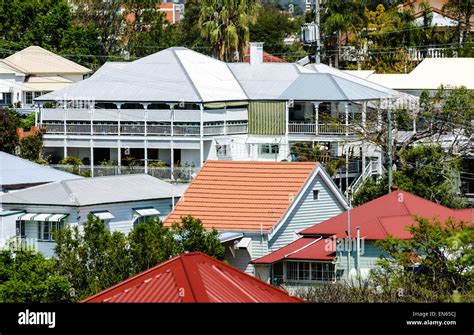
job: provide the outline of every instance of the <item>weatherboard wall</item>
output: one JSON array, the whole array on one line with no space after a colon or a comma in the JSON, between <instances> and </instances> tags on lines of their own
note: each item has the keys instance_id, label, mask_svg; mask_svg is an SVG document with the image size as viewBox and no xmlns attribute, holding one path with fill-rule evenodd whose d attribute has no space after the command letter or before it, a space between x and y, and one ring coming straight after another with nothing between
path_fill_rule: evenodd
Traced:
<instances>
[{"instance_id":1,"label":"weatherboard wall","mask_svg":"<svg viewBox=\"0 0 474 335\"><path fill-rule=\"evenodd\" d=\"M304 193L302 197L297 204L286 221L269 241L269 248L272 252L291 243L299 237L298 232L335 216L343 212L344 208L334 193L321 177L319 172ZM313 199L313 190L319 190L319 195L318 199Z\"/></svg>"},{"instance_id":2,"label":"weatherboard wall","mask_svg":"<svg viewBox=\"0 0 474 335\"><path fill-rule=\"evenodd\" d=\"M372 241L361 241L363 244L363 249L361 246L360 265L361 278L366 278L370 270L377 268L377 262L381 254L381 250L377 247L376 247ZM343 280L347 279L348 265L348 261L347 252L337 252L336 271L341 271ZM351 252L350 263L352 271L355 271L356 263L356 251Z\"/></svg>"}]
</instances>

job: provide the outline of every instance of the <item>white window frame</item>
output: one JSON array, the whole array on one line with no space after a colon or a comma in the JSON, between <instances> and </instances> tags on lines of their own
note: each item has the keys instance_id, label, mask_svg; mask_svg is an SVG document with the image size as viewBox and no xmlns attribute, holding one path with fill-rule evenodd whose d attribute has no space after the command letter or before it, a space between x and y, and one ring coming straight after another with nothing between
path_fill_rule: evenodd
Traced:
<instances>
[{"instance_id":1,"label":"white window frame","mask_svg":"<svg viewBox=\"0 0 474 335\"><path fill-rule=\"evenodd\" d=\"M266 143L264 144L260 144L259 147L259 154L263 156L271 156L278 155L280 150L280 145L278 144L270 143Z\"/></svg>"},{"instance_id":2,"label":"white window frame","mask_svg":"<svg viewBox=\"0 0 474 335\"><path fill-rule=\"evenodd\" d=\"M53 230L60 229L64 226L64 221L62 220L60 221L32 221L37 223L37 233L38 231L37 237L39 242L55 242L52 235L53 231ZM48 238L45 238L45 234L44 227L48 226Z\"/></svg>"},{"instance_id":3,"label":"white window frame","mask_svg":"<svg viewBox=\"0 0 474 335\"><path fill-rule=\"evenodd\" d=\"M293 261L285 261L284 264L284 280L289 282L298 283L313 283L317 282L322 283L328 283L336 281L336 264L329 262L315 262ZM303 265L309 265L309 270L308 279L303 279L307 276L300 276L300 270ZM315 278L313 278L313 273L317 273L316 274ZM320 272L321 276L317 275ZM317 269L320 268L321 270Z\"/></svg>"}]
</instances>

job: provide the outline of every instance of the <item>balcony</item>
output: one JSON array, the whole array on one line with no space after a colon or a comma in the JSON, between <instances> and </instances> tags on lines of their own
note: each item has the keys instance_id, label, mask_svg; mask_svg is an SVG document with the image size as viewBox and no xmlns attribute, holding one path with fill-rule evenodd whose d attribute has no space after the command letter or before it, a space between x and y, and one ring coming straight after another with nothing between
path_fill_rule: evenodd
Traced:
<instances>
[{"instance_id":1,"label":"balcony","mask_svg":"<svg viewBox=\"0 0 474 335\"><path fill-rule=\"evenodd\" d=\"M120 123L120 135L129 136L159 136L200 136L200 125L196 123L187 123L174 124L172 128L171 123L163 123L151 122L147 124L141 122L125 123ZM117 122L94 122L91 126L90 122L68 122L66 125L66 135L88 135L113 136L119 134L119 127ZM238 122L220 123L204 123L203 128L203 135L207 136L245 133L247 133L247 121L236 121ZM45 129L45 134L64 134L64 122L47 121L41 124Z\"/></svg>"},{"instance_id":2,"label":"balcony","mask_svg":"<svg viewBox=\"0 0 474 335\"><path fill-rule=\"evenodd\" d=\"M146 173L156 178L169 181L190 182L199 170L199 168L193 167L149 167L145 170L145 166L93 166L94 176L109 176L129 174L141 174ZM62 165L50 165L52 168L63 171L76 174L85 174L91 171L91 166L89 165L82 166Z\"/></svg>"},{"instance_id":3,"label":"balcony","mask_svg":"<svg viewBox=\"0 0 474 335\"><path fill-rule=\"evenodd\" d=\"M292 134L318 135L344 135L346 132L346 126L343 124L320 124L316 125L315 123L303 123L289 122L289 133Z\"/></svg>"}]
</instances>

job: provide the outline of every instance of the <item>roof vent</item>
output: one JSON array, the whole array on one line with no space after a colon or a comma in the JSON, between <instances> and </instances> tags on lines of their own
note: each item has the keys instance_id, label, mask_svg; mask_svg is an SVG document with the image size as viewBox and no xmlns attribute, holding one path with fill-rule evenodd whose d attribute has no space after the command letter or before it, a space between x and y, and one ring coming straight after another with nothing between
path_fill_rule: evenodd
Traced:
<instances>
[{"instance_id":1,"label":"roof vent","mask_svg":"<svg viewBox=\"0 0 474 335\"><path fill-rule=\"evenodd\" d=\"M400 188L398 186L394 185L391 186L391 191L396 191Z\"/></svg>"}]
</instances>

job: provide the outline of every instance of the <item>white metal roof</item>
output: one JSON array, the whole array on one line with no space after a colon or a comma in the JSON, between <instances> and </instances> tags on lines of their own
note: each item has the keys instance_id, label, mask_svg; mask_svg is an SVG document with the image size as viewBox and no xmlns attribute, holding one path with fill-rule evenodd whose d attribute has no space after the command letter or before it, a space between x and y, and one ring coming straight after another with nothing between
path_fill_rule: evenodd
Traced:
<instances>
[{"instance_id":1,"label":"white metal roof","mask_svg":"<svg viewBox=\"0 0 474 335\"><path fill-rule=\"evenodd\" d=\"M35 204L48 205L81 206L110 203L159 199L163 199L182 196L183 190L183 186L176 186L145 174L137 174L133 175L127 175L87 178L68 180L41 185L22 190L1 195L0 202L14 204Z\"/></svg>"},{"instance_id":2,"label":"white metal roof","mask_svg":"<svg viewBox=\"0 0 474 335\"><path fill-rule=\"evenodd\" d=\"M11 185L22 185L44 183L70 179L82 179L82 177L38 164L4 152L0 152L0 185L4 186Z\"/></svg>"},{"instance_id":3,"label":"white metal roof","mask_svg":"<svg viewBox=\"0 0 474 335\"><path fill-rule=\"evenodd\" d=\"M92 212L91 213L93 216L102 220L110 220L116 217L111 213L110 212L105 210L106 211L102 211Z\"/></svg>"},{"instance_id":4,"label":"white metal roof","mask_svg":"<svg viewBox=\"0 0 474 335\"><path fill-rule=\"evenodd\" d=\"M150 216L159 215L161 214L156 208L152 207L146 207L144 208L133 208L134 211L140 216L147 217L145 216Z\"/></svg>"},{"instance_id":5,"label":"white metal roof","mask_svg":"<svg viewBox=\"0 0 474 335\"><path fill-rule=\"evenodd\" d=\"M179 101L194 102L232 100L246 100L247 97L237 81L225 63L185 48L173 47L129 63L107 63L91 77L68 87L43 96L36 100L58 100L65 96L72 98L79 97L85 99L93 99L97 101Z\"/></svg>"},{"instance_id":6,"label":"white metal roof","mask_svg":"<svg viewBox=\"0 0 474 335\"><path fill-rule=\"evenodd\" d=\"M35 99L41 101L62 100L63 98L121 102L152 102L156 101L173 102L203 102L283 99L282 95L300 76L308 73L321 72L343 79L347 86L354 86L354 91L362 87L373 93L378 92L372 98L376 99L385 97L391 90L328 67L322 68L307 68L295 63L264 63L260 64L240 63L226 63L191 50L181 47L172 47L132 62L116 63L107 63L90 78ZM313 82L312 92L325 88L323 83ZM296 95L288 99L297 99Z\"/></svg>"}]
</instances>

